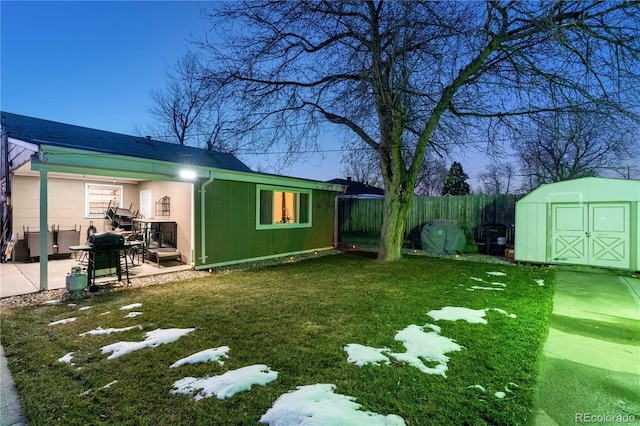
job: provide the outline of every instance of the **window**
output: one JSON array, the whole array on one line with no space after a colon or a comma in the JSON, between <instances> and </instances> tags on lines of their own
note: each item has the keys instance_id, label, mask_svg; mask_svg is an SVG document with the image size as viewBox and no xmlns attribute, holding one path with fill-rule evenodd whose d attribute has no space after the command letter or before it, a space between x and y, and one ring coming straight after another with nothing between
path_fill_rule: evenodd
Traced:
<instances>
[{"instance_id":1,"label":"window","mask_svg":"<svg viewBox=\"0 0 640 426\"><path fill-rule=\"evenodd\" d=\"M101 218L105 217L105 214L110 202L112 206L122 207L122 201L123 187L120 185L88 184L85 184L85 218Z\"/></svg>"},{"instance_id":2,"label":"window","mask_svg":"<svg viewBox=\"0 0 640 426\"><path fill-rule=\"evenodd\" d=\"M293 191L289 189L281 188L269 188L258 186L257 210L257 228L259 229L294 227L307 227L311 226L311 191L299 190Z\"/></svg>"}]
</instances>

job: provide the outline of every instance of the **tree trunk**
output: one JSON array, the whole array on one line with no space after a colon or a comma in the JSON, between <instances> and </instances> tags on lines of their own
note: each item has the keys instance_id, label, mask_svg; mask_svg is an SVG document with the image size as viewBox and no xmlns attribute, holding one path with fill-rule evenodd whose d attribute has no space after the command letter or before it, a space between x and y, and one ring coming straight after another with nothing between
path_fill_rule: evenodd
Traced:
<instances>
[{"instance_id":1,"label":"tree trunk","mask_svg":"<svg viewBox=\"0 0 640 426\"><path fill-rule=\"evenodd\" d=\"M402 259L402 250L407 217L412 198L412 193L409 197L392 194L385 194L383 209L383 219L378 257L378 260L385 261L395 261Z\"/></svg>"}]
</instances>

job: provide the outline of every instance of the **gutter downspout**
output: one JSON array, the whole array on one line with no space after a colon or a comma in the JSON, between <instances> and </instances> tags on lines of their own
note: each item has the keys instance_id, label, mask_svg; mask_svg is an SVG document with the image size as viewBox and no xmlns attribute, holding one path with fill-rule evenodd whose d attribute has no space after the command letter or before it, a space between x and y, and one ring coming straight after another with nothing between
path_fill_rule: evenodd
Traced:
<instances>
[{"instance_id":1,"label":"gutter downspout","mask_svg":"<svg viewBox=\"0 0 640 426\"><path fill-rule=\"evenodd\" d=\"M205 232L206 228L205 207L205 202L206 186L207 186L214 181L214 177L212 175L211 170L209 170L209 178L200 185L200 213L201 227L200 231L201 254L200 256L201 264L206 264L206 249Z\"/></svg>"}]
</instances>

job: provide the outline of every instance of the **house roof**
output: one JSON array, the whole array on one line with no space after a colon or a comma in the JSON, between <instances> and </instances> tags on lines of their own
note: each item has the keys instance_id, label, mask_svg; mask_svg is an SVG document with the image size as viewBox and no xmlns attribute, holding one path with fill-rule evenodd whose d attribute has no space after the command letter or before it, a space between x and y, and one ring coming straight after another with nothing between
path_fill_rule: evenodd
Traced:
<instances>
[{"instance_id":1,"label":"house roof","mask_svg":"<svg viewBox=\"0 0 640 426\"><path fill-rule=\"evenodd\" d=\"M342 185L347 187L346 191L343 195L373 195L384 196L384 190L361 182L354 181L350 178L346 179L341 179L338 178L327 181L329 183Z\"/></svg>"},{"instance_id":2,"label":"house roof","mask_svg":"<svg viewBox=\"0 0 640 426\"><path fill-rule=\"evenodd\" d=\"M45 145L86 150L101 153L164 161L181 164L247 172L252 170L231 154L158 141L139 136L132 136L41 119L1 111L3 132L7 133L9 137L40 146Z\"/></svg>"}]
</instances>

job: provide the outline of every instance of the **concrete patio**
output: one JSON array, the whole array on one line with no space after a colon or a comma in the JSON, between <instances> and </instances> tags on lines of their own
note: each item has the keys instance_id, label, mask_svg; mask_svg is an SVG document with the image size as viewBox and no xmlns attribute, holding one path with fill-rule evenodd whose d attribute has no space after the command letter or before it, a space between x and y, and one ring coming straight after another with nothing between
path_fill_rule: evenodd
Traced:
<instances>
[{"instance_id":1,"label":"concrete patio","mask_svg":"<svg viewBox=\"0 0 640 426\"><path fill-rule=\"evenodd\" d=\"M33 293L40 291L40 266L39 262L26 263L14 262L0 263L0 298ZM64 259L48 259L48 290L65 288L66 282L65 278L74 266L84 266L72 257ZM181 265L178 261L162 262L159 267L156 263L145 262L129 267L129 278L134 278L180 271L192 269L189 265ZM112 275L98 278L95 282L101 283L118 281L116 276ZM122 280L126 280L124 273Z\"/></svg>"}]
</instances>

